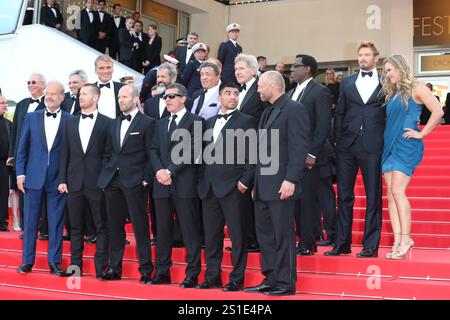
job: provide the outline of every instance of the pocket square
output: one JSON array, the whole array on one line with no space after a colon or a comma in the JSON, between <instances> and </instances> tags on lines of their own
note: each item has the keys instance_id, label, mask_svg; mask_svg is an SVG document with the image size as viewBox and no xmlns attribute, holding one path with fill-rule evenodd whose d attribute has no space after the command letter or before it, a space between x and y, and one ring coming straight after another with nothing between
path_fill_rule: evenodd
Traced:
<instances>
[{"instance_id":1,"label":"pocket square","mask_svg":"<svg viewBox=\"0 0 450 320\"><path fill-rule=\"evenodd\" d=\"M138 135L141 133L139 132L134 132L130 133L130 135Z\"/></svg>"}]
</instances>

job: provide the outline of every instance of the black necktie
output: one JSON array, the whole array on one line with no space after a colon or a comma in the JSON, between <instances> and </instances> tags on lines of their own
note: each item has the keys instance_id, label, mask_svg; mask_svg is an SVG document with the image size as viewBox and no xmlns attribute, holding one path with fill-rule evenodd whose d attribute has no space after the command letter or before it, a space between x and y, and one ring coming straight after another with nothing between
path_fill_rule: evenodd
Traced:
<instances>
[{"instance_id":1,"label":"black necktie","mask_svg":"<svg viewBox=\"0 0 450 320\"><path fill-rule=\"evenodd\" d=\"M121 121L125 120L130 121L131 121L132 116L131 115L131 114L126 115L122 114L120 116Z\"/></svg>"},{"instance_id":2,"label":"black necktie","mask_svg":"<svg viewBox=\"0 0 450 320\"><path fill-rule=\"evenodd\" d=\"M217 117L219 119L224 118L226 120L233 115L235 111L231 112L227 114L218 114Z\"/></svg>"},{"instance_id":3,"label":"black necktie","mask_svg":"<svg viewBox=\"0 0 450 320\"><path fill-rule=\"evenodd\" d=\"M244 84L240 86L240 92L245 91L243 90L247 90L246 84Z\"/></svg>"},{"instance_id":4,"label":"black necktie","mask_svg":"<svg viewBox=\"0 0 450 320\"><path fill-rule=\"evenodd\" d=\"M177 126L175 119L177 118L177 115L175 114L173 114L171 118L171 122L169 126L168 133L168 137L169 141L170 141L172 134L175 130Z\"/></svg>"},{"instance_id":5,"label":"black necktie","mask_svg":"<svg viewBox=\"0 0 450 320\"><path fill-rule=\"evenodd\" d=\"M57 112L54 113L47 111L46 114L47 117L51 117L56 118L57 116Z\"/></svg>"},{"instance_id":6,"label":"black necktie","mask_svg":"<svg viewBox=\"0 0 450 320\"><path fill-rule=\"evenodd\" d=\"M29 104L36 103L40 104L38 103L40 103L39 99L32 99L31 97Z\"/></svg>"},{"instance_id":7,"label":"black necktie","mask_svg":"<svg viewBox=\"0 0 450 320\"><path fill-rule=\"evenodd\" d=\"M266 116L262 125L263 128L267 123L273 110L273 106L269 106L267 110L267 112Z\"/></svg>"},{"instance_id":8,"label":"black necktie","mask_svg":"<svg viewBox=\"0 0 450 320\"><path fill-rule=\"evenodd\" d=\"M199 98L199 101L197 107L195 111L196 116L197 115L199 114L202 107L204 103L205 97L207 90L205 89L202 93Z\"/></svg>"},{"instance_id":9,"label":"black necktie","mask_svg":"<svg viewBox=\"0 0 450 320\"><path fill-rule=\"evenodd\" d=\"M372 71L368 72L366 72L362 71L362 77L365 77L367 75L370 77L372 77L373 73Z\"/></svg>"},{"instance_id":10,"label":"black necktie","mask_svg":"<svg viewBox=\"0 0 450 320\"><path fill-rule=\"evenodd\" d=\"M92 114L86 114L82 113L81 115L82 119L88 118L93 119L94 117L94 115ZM131 114L130 117L131 119Z\"/></svg>"},{"instance_id":11,"label":"black necktie","mask_svg":"<svg viewBox=\"0 0 450 320\"><path fill-rule=\"evenodd\" d=\"M104 87L110 88L110 83L105 83L107 84L99 84L99 88L102 89Z\"/></svg>"}]
</instances>

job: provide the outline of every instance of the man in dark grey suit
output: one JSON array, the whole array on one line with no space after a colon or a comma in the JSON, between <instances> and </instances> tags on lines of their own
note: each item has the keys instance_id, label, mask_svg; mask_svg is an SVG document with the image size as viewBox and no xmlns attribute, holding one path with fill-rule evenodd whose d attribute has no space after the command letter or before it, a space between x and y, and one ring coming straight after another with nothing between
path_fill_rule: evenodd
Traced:
<instances>
[{"instance_id":1,"label":"man in dark grey suit","mask_svg":"<svg viewBox=\"0 0 450 320\"><path fill-rule=\"evenodd\" d=\"M270 295L278 296L296 294L296 257L294 223L295 201L301 198L301 181L303 177L303 169L308 150L309 128L309 119L304 106L293 101L285 94L285 85L282 77L277 71L268 71L262 75L258 83L258 90L262 101L266 101L270 104L263 113L259 124L258 159L255 175L255 208L256 230L261 252L262 273L266 277L260 285L244 289L249 292L260 292ZM262 154L271 154L271 161L263 163Z\"/></svg>"},{"instance_id":2,"label":"man in dark grey suit","mask_svg":"<svg viewBox=\"0 0 450 320\"><path fill-rule=\"evenodd\" d=\"M301 255L312 255L317 251L314 236L314 232L315 222L320 218L319 195L319 189L318 182L320 178L321 166L329 166L329 160L328 148L326 146L331 124L331 107L330 92L328 88L316 82L313 78L317 71L317 63L313 56L301 54L296 56L294 63L291 70L298 85L287 94L291 99L304 105L310 120L310 130L308 154L304 164L305 169L302 184L303 198L296 205L296 228L297 234L301 240L298 248L297 253Z\"/></svg>"}]
</instances>

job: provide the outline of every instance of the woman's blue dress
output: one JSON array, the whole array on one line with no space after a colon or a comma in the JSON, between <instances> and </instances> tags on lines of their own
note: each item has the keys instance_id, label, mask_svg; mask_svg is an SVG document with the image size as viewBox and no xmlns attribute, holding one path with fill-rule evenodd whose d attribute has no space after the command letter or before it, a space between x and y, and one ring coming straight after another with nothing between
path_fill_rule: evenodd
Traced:
<instances>
[{"instance_id":1,"label":"woman's blue dress","mask_svg":"<svg viewBox=\"0 0 450 320\"><path fill-rule=\"evenodd\" d=\"M407 139L403 137L406 127L418 131L419 131L418 124L423 105L416 103L410 96L408 109L406 108L400 96L396 96L391 99L387 106L387 125L384 134L384 146L381 165L382 165L382 172L399 171L411 177L415 169L422 160L424 148L423 140L411 138Z\"/></svg>"}]
</instances>

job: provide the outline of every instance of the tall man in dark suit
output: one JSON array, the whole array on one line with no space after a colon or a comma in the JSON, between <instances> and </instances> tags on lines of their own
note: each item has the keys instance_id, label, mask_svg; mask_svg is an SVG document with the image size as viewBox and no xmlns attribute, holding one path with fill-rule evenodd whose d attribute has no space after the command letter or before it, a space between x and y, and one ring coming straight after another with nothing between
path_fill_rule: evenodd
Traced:
<instances>
[{"instance_id":1,"label":"tall man in dark suit","mask_svg":"<svg viewBox=\"0 0 450 320\"><path fill-rule=\"evenodd\" d=\"M45 196L47 200L49 233L48 260L50 272L58 276L64 276L65 272L61 269L63 225L66 197L58 191L58 181L62 135L66 119L71 115L61 110L60 106L64 98L64 86L57 82L50 82L46 87L45 103L46 109L28 114L24 122L17 153L16 168L18 189L25 194L23 249L22 264L18 269L19 273L30 273L35 260L37 231L39 218L41 214L41 204Z\"/></svg>"},{"instance_id":2,"label":"tall man in dark suit","mask_svg":"<svg viewBox=\"0 0 450 320\"><path fill-rule=\"evenodd\" d=\"M382 225L382 193L381 170L381 155L383 147L383 135L385 124L385 109L383 105L384 98L381 92L380 76L376 69L379 53L374 44L370 42L362 42L358 48L358 63L360 67L360 72L345 78L341 84L339 97L335 114L335 124L338 196L338 217L336 233L336 247L332 250L325 253L325 255L332 256L351 253L352 230L354 197L354 188L358 170L361 169L366 193L367 204L365 218L365 228L363 242L363 250L356 256L362 258L377 257Z\"/></svg>"},{"instance_id":3,"label":"tall man in dark suit","mask_svg":"<svg viewBox=\"0 0 450 320\"><path fill-rule=\"evenodd\" d=\"M197 166L194 161L202 150L195 150L194 145L201 143L203 122L201 118L191 113L185 108L186 96L186 88L179 84L175 83L168 86L163 97L167 103L167 108L171 116L160 119L157 124L151 148L151 164L155 177L153 181L153 196L155 203L157 222L157 242L156 273L152 284L171 284L170 269L171 265L173 216L175 210L187 252L186 257L187 262L186 277L180 286L184 288L194 288L198 283L198 276L201 270L201 228L200 224L201 216L196 188L197 180ZM173 148L182 148L181 153L176 153L181 158L173 158L172 153ZM177 145L176 141L181 141Z\"/></svg>"},{"instance_id":4,"label":"tall man in dark suit","mask_svg":"<svg viewBox=\"0 0 450 320\"><path fill-rule=\"evenodd\" d=\"M137 49L133 51L132 60L133 69L138 72L142 73L145 48L146 43L148 43L149 39L148 34L146 34L143 30L143 22L141 21L135 21L134 28L135 33L135 37L138 42L139 45Z\"/></svg>"},{"instance_id":5,"label":"tall man in dark suit","mask_svg":"<svg viewBox=\"0 0 450 320\"><path fill-rule=\"evenodd\" d=\"M96 43L98 36L100 20L98 12L94 10L94 0L86 0L85 2L86 8L80 11L79 15L77 18L77 26L76 30L78 39L85 44L95 49Z\"/></svg>"},{"instance_id":6,"label":"tall man in dark suit","mask_svg":"<svg viewBox=\"0 0 450 320\"><path fill-rule=\"evenodd\" d=\"M226 30L229 35L229 40L220 44L218 51L218 58L223 65L222 74L221 78L222 82L233 82L237 83L234 67L235 59L237 55L243 52L242 48L237 42L240 32L240 24L234 23L227 26Z\"/></svg>"},{"instance_id":7,"label":"tall man in dark suit","mask_svg":"<svg viewBox=\"0 0 450 320\"><path fill-rule=\"evenodd\" d=\"M134 86L126 85L119 90L119 99L121 114L112 124L109 131L104 163L98 182L98 187L105 190L109 227L110 249L110 269L97 277L101 280L120 280L122 272L122 261L125 248L125 223L127 211L130 216L136 240L136 249L139 262L139 270L141 274L140 283L149 284L152 280L151 275L154 269L151 259L151 253L149 227L149 222L146 207L145 189L151 182L150 149L155 121L139 112L137 105L139 98L138 90ZM123 210L124 206L128 210Z\"/></svg>"},{"instance_id":8,"label":"tall man in dark suit","mask_svg":"<svg viewBox=\"0 0 450 320\"><path fill-rule=\"evenodd\" d=\"M0 95L0 231L9 231L8 227L9 213L8 205L9 189L9 169L6 163L8 157L9 145L10 142L9 139L11 128L11 122L6 118L4 116L7 111L7 100L4 96Z\"/></svg>"},{"instance_id":9,"label":"tall man in dark suit","mask_svg":"<svg viewBox=\"0 0 450 320\"><path fill-rule=\"evenodd\" d=\"M328 88L320 84L313 79L317 71L317 63L314 57L304 54L300 54L296 56L291 70L297 84L296 88L291 90L288 95L292 100L302 104L305 108L310 121L310 133L308 139L310 142L304 166L305 169L302 181L302 186L303 196L301 200L297 201L295 218L297 234L301 241L296 252L301 255L313 255L316 250L317 252L314 235L315 227L315 222L320 219L319 192L319 184L321 166L329 166L329 160L328 149L326 145L331 125L331 107L330 92Z\"/></svg>"},{"instance_id":10,"label":"tall man in dark suit","mask_svg":"<svg viewBox=\"0 0 450 320\"><path fill-rule=\"evenodd\" d=\"M76 70L71 72L69 76L69 80L68 85L70 91L65 93L65 97L63 102L61 108L72 115L79 114L80 110L79 96L79 92L80 88L86 84L88 80L87 75L84 70Z\"/></svg>"},{"instance_id":11,"label":"tall man in dark suit","mask_svg":"<svg viewBox=\"0 0 450 320\"><path fill-rule=\"evenodd\" d=\"M89 210L93 217L93 223L95 227L96 241L95 266L97 276L101 276L108 264L108 230L106 214L103 202L103 191L96 186L101 169L110 126L113 120L97 112L97 104L100 94L100 89L92 84L86 84L80 90L80 100L81 114L67 120L63 136L58 189L61 193L67 193L67 199L68 211L71 223L71 264L79 267L82 273L83 262L82 258L83 250L83 230L85 222L86 211Z\"/></svg>"},{"instance_id":12,"label":"tall man in dark suit","mask_svg":"<svg viewBox=\"0 0 450 320\"><path fill-rule=\"evenodd\" d=\"M63 22L63 18L59 8L54 5L55 1L56 0L46 0L44 5L42 6L41 11L41 18L40 23L47 26L61 30Z\"/></svg>"},{"instance_id":13,"label":"tall man in dark suit","mask_svg":"<svg viewBox=\"0 0 450 320\"><path fill-rule=\"evenodd\" d=\"M45 108L44 99L44 91L46 84L45 77L41 74L35 73L30 76L27 82L28 90L31 96L20 101L17 105L14 113L13 122L10 135L9 153L7 163L9 165L15 165L15 161L17 154L18 147L21 135L22 126L26 115L31 112L37 111ZM40 232L40 239L47 240L48 236L46 212L44 208L43 211L42 222L39 228ZM23 229L24 214L23 209L23 193L19 191L20 222L20 227Z\"/></svg>"},{"instance_id":14,"label":"tall man in dark suit","mask_svg":"<svg viewBox=\"0 0 450 320\"><path fill-rule=\"evenodd\" d=\"M262 292L269 295L291 295L296 293L296 258L294 225L295 201L301 198L301 181L303 177L304 162L307 157L309 133L309 120L305 107L294 102L285 93L285 85L282 77L277 71L268 71L262 75L258 83L258 90L262 101L267 101L271 104L263 113L259 126L258 154L271 154L271 162L264 164L259 155L255 175L255 208L256 230L261 252L262 273L265 277L264 281L258 286L246 288L247 292Z\"/></svg>"},{"instance_id":15,"label":"tall man in dark suit","mask_svg":"<svg viewBox=\"0 0 450 320\"><path fill-rule=\"evenodd\" d=\"M106 0L98 0L97 3L98 14L99 18L98 33L95 46L96 50L100 51L101 53L105 53L111 34L113 21L111 15L105 11L106 5Z\"/></svg>"},{"instance_id":16,"label":"tall man in dark suit","mask_svg":"<svg viewBox=\"0 0 450 320\"><path fill-rule=\"evenodd\" d=\"M121 15L121 5L117 3L113 5L113 12L112 19L111 32L108 46L109 54L113 59L117 60L120 47L119 36L119 30L126 27L126 18Z\"/></svg>"},{"instance_id":17,"label":"tall man in dark suit","mask_svg":"<svg viewBox=\"0 0 450 320\"><path fill-rule=\"evenodd\" d=\"M205 280L198 288L205 289L221 287L221 266L223 254L224 225L227 224L232 244L232 256L233 270L230 275L230 282L225 286L224 291L237 291L242 289L247 258L246 241L245 211L244 194L250 194L253 186L254 172L254 164L250 164L249 153L249 146L245 145L246 136L252 134L256 141L256 122L254 118L243 113L236 109L239 99L239 87L233 83L227 83L220 86L219 97L222 105L218 115L207 120L205 129L210 140L205 143L205 151L209 148L210 152L205 157L211 156L211 160L205 158L199 174L199 181L197 187L199 196L202 201L202 214L206 244L205 253L207 268ZM232 150L234 155L232 162L228 162L228 150ZM235 130L244 130L241 133Z\"/></svg>"},{"instance_id":18,"label":"tall man in dark suit","mask_svg":"<svg viewBox=\"0 0 450 320\"><path fill-rule=\"evenodd\" d=\"M114 70L113 62L112 58L107 55L100 55L95 61L95 72L98 76L98 80L95 84L100 88L101 93L100 98L98 104L98 108L99 112L108 117L114 119L121 115L118 98L118 94L120 89L123 85L118 82L112 81L112 77Z\"/></svg>"},{"instance_id":19,"label":"tall man in dark suit","mask_svg":"<svg viewBox=\"0 0 450 320\"><path fill-rule=\"evenodd\" d=\"M179 61L178 68L180 74L182 74L184 71L185 66L192 60L194 59L194 55L192 51L192 49L199 41L199 35L195 32L190 32L187 37L187 46L179 48L175 51L175 58Z\"/></svg>"},{"instance_id":20,"label":"tall man in dark suit","mask_svg":"<svg viewBox=\"0 0 450 320\"><path fill-rule=\"evenodd\" d=\"M136 37L136 33L134 27L135 21L131 18L126 19L126 28L120 29L119 32L119 40L120 46L119 57L119 61L129 67L135 69L135 65L136 51L138 51L140 47L139 41Z\"/></svg>"}]
</instances>

